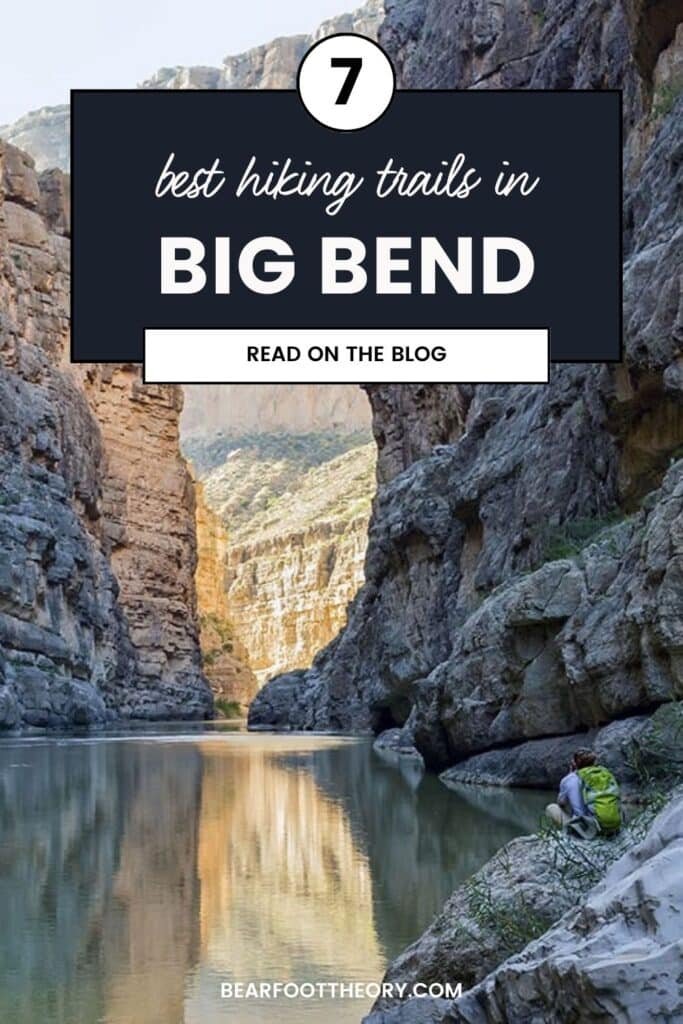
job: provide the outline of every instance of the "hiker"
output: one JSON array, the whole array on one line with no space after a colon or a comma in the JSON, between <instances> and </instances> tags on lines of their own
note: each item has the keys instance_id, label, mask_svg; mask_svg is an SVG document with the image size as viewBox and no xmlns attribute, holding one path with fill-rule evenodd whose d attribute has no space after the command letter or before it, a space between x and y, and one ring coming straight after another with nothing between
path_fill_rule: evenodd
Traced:
<instances>
[{"instance_id":1,"label":"hiker","mask_svg":"<svg viewBox=\"0 0 683 1024\"><path fill-rule=\"evenodd\" d=\"M580 748L575 753L570 764L570 772L561 780L557 803L550 803L546 809L546 816L554 826L579 837L588 839L616 833L621 826L621 814L618 783L610 770L598 764L596 754L589 749Z\"/></svg>"}]
</instances>

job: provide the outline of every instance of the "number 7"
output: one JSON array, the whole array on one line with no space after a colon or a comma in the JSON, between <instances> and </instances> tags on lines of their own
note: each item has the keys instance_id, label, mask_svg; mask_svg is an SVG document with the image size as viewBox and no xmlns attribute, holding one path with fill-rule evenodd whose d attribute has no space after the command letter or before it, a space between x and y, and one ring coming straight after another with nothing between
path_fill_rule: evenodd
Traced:
<instances>
[{"instance_id":1,"label":"number 7","mask_svg":"<svg viewBox=\"0 0 683 1024\"><path fill-rule=\"evenodd\" d=\"M361 71L363 62L362 58L340 58L331 58L331 66L334 68L348 68L349 72L346 78L336 101L336 105L343 105L347 104Z\"/></svg>"}]
</instances>

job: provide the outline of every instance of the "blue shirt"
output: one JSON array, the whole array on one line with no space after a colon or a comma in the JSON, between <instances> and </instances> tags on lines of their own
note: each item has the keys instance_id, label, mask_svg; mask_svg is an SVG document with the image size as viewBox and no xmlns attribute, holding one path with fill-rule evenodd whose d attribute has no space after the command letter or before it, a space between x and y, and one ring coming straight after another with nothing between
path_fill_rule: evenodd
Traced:
<instances>
[{"instance_id":1,"label":"blue shirt","mask_svg":"<svg viewBox=\"0 0 683 1024\"><path fill-rule=\"evenodd\" d=\"M573 816L588 816L590 812L583 799L581 779L576 771L572 771L561 780L559 790L558 802L566 807L569 807Z\"/></svg>"}]
</instances>

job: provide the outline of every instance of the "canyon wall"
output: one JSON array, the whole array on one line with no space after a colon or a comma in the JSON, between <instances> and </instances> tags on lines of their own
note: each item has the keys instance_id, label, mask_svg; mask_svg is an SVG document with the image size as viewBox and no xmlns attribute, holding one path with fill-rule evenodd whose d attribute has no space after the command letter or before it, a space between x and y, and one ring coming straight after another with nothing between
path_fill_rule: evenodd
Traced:
<instances>
[{"instance_id":1,"label":"canyon wall","mask_svg":"<svg viewBox=\"0 0 683 1024\"><path fill-rule=\"evenodd\" d=\"M347 385L281 384L272 386L223 384L219 385L185 385L184 390L184 404L181 420L181 433L184 440L192 438L208 438L216 434L243 438L251 433L274 434L281 432L297 435L315 434L326 431L339 432L370 431L371 415L367 400L359 388Z\"/></svg>"},{"instance_id":2,"label":"canyon wall","mask_svg":"<svg viewBox=\"0 0 683 1024\"><path fill-rule=\"evenodd\" d=\"M251 707L251 724L282 727L378 730L397 725L435 768L451 765L491 746L581 732L622 716L646 711L683 691L680 654L683 642L680 458L683 440L681 276L681 132L680 31L662 30L663 49L647 71L639 65L624 10L615 0L547 5L520 0L500 5L404 1L389 3L380 39L397 63L403 85L414 87L623 88L625 105L624 358L622 365L555 365L548 387L511 386L445 387L436 395L423 387L370 385L381 484L370 525L365 584L351 608L348 628L318 656L310 672L286 675L268 684Z\"/></svg>"},{"instance_id":3,"label":"canyon wall","mask_svg":"<svg viewBox=\"0 0 683 1024\"><path fill-rule=\"evenodd\" d=\"M225 565L226 598L235 632L248 652L249 663L261 685L279 672L308 667L317 651L337 635L346 622L346 609L362 582L371 496L374 489L375 451L371 444L351 450L305 473L290 490L231 530Z\"/></svg>"},{"instance_id":4,"label":"canyon wall","mask_svg":"<svg viewBox=\"0 0 683 1024\"><path fill-rule=\"evenodd\" d=\"M363 581L363 568L371 501L375 486L376 449L365 430L349 431L338 424L324 431L304 428L325 421L333 404L348 408L360 399L365 414L357 420L369 419L368 404L360 389L331 386L328 401L325 386L305 388L312 402L294 402L296 390L276 385L254 388L254 406L265 412L260 421L263 430L240 436L239 408L226 401L220 410L223 427L217 434L195 435L184 440L185 449L201 477L199 509L207 508L197 520L199 551L198 589L206 670L215 690L219 682L221 696L248 704L249 697L235 674L220 679L216 616L224 623L223 636L234 654L259 685L278 672L309 666L315 653L335 636L346 620L346 608ZM272 432L266 428L277 426L285 429ZM213 637L205 633L213 623Z\"/></svg>"},{"instance_id":5,"label":"canyon wall","mask_svg":"<svg viewBox=\"0 0 683 1024\"><path fill-rule=\"evenodd\" d=\"M346 386L284 385L276 387L226 386L186 387L181 431L199 478L217 469L231 450L226 437L249 445L254 435L292 435L294 458L285 453L286 472L258 460L248 467L259 480L247 496L243 483L233 486L233 501L220 482L199 493L196 521L199 550L197 581L203 667L217 697L248 704L257 684L280 670L307 666L318 649L326 644L344 623L346 605L360 585L370 497L374 488L367 451L359 458L364 488L353 482L347 495L333 485L323 521L300 523L279 533L259 520L243 540L238 533L248 515L262 513L264 501L278 501L283 491L272 480L276 476L289 486L300 440L320 437L337 455L369 438L370 410L361 389ZM177 420L182 404L178 389L141 387L135 367L73 369L100 422L101 437L108 448L108 474L102 498L111 506L105 534L110 558L128 611L130 634L144 676L177 679L182 685L197 672L193 586L188 574L196 556L186 517L167 516L161 505L167 487L181 506L190 510L193 500L182 462L168 463L177 446ZM316 40L336 32L358 32L375 38L384 12L382 0L369 0L362 8L325 21L313 34L278 39L241 55L226 58L222 67L165 67L141 84L141 88L293 88L301 57ZM69 108L60 107L31 112L11 126L0 127L0 135L32 152L38 167L68 168ZM158 601L159 615L150 617L151 605L142 592L147 585ZM157 520L169 527L164 534L148 527ZM221 592L224 580L230 589L229 606ZM118 422L125 423L124 435L118 436ZM149 431L145 421L151 417L155 425ZM150 445L139 446L144 433ZM49 180L59 182L56 170ZM311 467L303 463L301 476Z\"/></svg>"},{"instance_id":6,"label":"canyon wall","mask_svg":"<svg viewBox=\"0 0 683 1024\"><path fill-rule=\"evenodd\" d=\"M384 0L369 0L358 9L326 20L312 33L279 38L238 55L225 57L221 67L192 66L163 67L141 84L139 88L168 89L239 89L251 88L294 89L298 66L305 52L319 39L339 32L354 32L375 39L384 14ZM11 125L0 126L0 137L30 153L35 159L38 170L50 168L69 169L70 110L66 104L30 112Z\"/></svg>"},{"instance_id":7,"label":"canyon wall","mask_svg":"<svg viewBox=\"0 0 683 1024\"><path fill-rule=\"evenodd\" d=\"M258 689L257 680L249 664L249 653L237 635L226 596L226 561L228 549L228 535L220 519L207 503L203 485L196 482L196 512L197 558L196 584L203 669L216 697L228 701L235 701L242 705L248 705Z\"/></svg>"},{"instance_id":8,"label":"canyon wall","mask_svg":"<svg viewBox=\"0 0 683 1024\"><path fill-rule=\"evenodd\" d=\"M0 459L0 722L3 726L87 723L120 716L149 718L205 716L211 709L211 696L201 673L194 594L195 544L193 491L179 448L178 421L182 400L178 388L144 388L134 366L69 366L69 229L68 184L59 170L37 176L31 157L4 143L0 151Z\"/></svg>"},{"instance_id":9,"label":"canyon wall","mask_svg":"<svg viewBox=\"0 0 683 1024\"><path fill-rule=\"evenodd\" d=\"M369 0L360 8L325 20L313 33L278 38L238 55L225 56L221 68L205 67L180 67L162 68L142 84L142 88L169 88L176 89L199 88L225 89L246 88L286 89L293 88L300 62L309 48L320 39L338 33L358 33L376 39L384 11L383 0Z\"/></svg>"}]
</instances>

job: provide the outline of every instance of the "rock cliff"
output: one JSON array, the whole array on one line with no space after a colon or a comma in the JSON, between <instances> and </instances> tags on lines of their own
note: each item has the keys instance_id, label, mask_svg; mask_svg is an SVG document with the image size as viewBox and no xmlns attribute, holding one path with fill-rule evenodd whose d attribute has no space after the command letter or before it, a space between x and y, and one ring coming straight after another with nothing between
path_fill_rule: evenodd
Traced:
<instances>
[{"instance_id":1,"label":"rock cliff","mask_svg":"<svg viewBox=\"0 0 683 1024\"><path fill-rule=\"evenodd\" d=\"M317 651L334 637L346 621L346 608L363 581L363 566L371 501L375 485L375 446L359 443L368 437L364 430L348 432L338 424L335 429L297 433L257 431L239 437L229 433L185 438L184 445L202 479L201 489L211 520L198 519L201 572L205 539L212 531L209 522L219 525L224 539L213 547L215 562L207 549L207 576L215 587L222 588L220 617L230 625L225 635L241 647L240 661L246 662L260 684L277 672L307 667ZM263 410L261 426L305 427L306 422L316 423L320 405L329 412L329 402L345 405L366 401L360 390L331 387L330 401L325 398L325 387L303 389L312 393L308 413L304 402L289 404L286 395L267 414L280 386L254 388L254 407ZM222 413L228 432L240 426L240 405L227 403ZM201 611L208 588L198 579ZM223 686L224 695L244 702L243 696ZM213 666L206 666L213 684ZM345 402L345 389L354 397Z\"/></svg>"},{"instance_id":2,"label":"rock cliff","mask_svg":"<svg viewBox=\"0 0 683 1024\"><path fill-rule=\"evenodd\" d=\"M182 397L176 388L144 388L137 367L68 365L69 255L68 188L60 171L37 175L31 157L4 143L0 152L0 463L0 722L3 726L84 724L117 716L151 718L204 716L211 708L211 697L200 670L193 577L195 564L194 499L186 465L179 452L178 423Z\"/></svg>"},{"instance_id":3,"label":"rock cliff","mask_svg":"<svg viewBox=\"0 0 683 1024\"><path fill-rule=\"evenodd\" d=\"M371 421L370 409L366 398L357 387L346 385L232 385L189 385L184 387L184 404L181 420L181 436L189 455L199 463L202 471L218 465L225 453L225 443L221 438L244 438L252 434L317 435L326 432L333 434L369 433Z\"/></svg>"},{"instance_id":4,"label":"rock cliff","mask_svg":"<svg viewBox=\"0 0 683 1024\"><path fill-rule=\"evenodd\" d=\"M228 536L220 519L206 502L203 484L196 482L196 508L197 558L196 582L203 669L218 700L233 701L247 707L259 687L256 678L249 664L249 654L236 635L226 595L225 568L228 549Z\"/></svg>"},{"instance_id":5,"label":"rock cliff","mask_svg":"<svg viewBox=\"0 0 683 1024\"><path fill-rule=\"evenodd\" d=\"M339 32L353 32L376 38L384 12L384 0L369 0L356 10L325 20L313 33L279 38L238 55L225 57L221 67L181 66L161 68L141 84L140 88L167 89L220 89L253 88L290 89L294 87L298 66L305 51L319 39ZM50 168L69 169L69 143L70 113L68 105L45 107L26 114L13 124L0 126L0 137L30 153L34 157L38 171Z\"/></svg>"},{"instance_id":6,"label":"rock cliff","mask_svg":"<svg viewBox=\"0 0 683 1024\"><path fill-rule=\"evenodd\" d=\"M374 488L375 446L367 445L349 451L308 471L285 493L231 531L225 566L226 595L235 632L249 652L249 662L261 685L278 672L308 667L317 651L335 637L346 621L346 609L362 583L371 498Z\"/></svg>"},{"instance_id":7,"label":"rock cliff","mask_svg":"<svg viewBox=\"0 0 683 1024\"><path fill-rule=\"evenodd\" d=\"M588 730L623 715L643 713L682 692L680 654L682 637L680 524L683 505L680 483L683 430L680 275L681 255L681 132L683 100L670 82L680 62L681 33L671 25L658 36L664 49L643 70L620 3L542 5L512 2L503 5L390 2L379 38L395 57L405 86L580 88L622 87L625 99L626 176L624 268L624 362L618 366L556 365L549 387L516 386L430 389L373 385L369 389L379 450L380 486L369 531L365 584L351 610L348 626L303 677L286 676L267 685L252 706L251 723L292 727L379 730L398 725L433 767L445 767L491 747Z\"/></svg>"},{"instance_id":8,"label":"rock cliff","mask_svg":"<svg viewBox=\"0 0 683 1024\"><path fill-rule=\"evenodd\" d=\"M70 110L68 105L60 105L55 107L44 107L26 114L12 124L0 126L0 137L20 149L29 153L34 159L37 170L41 171L52 168L68 171L70 157L69 146Z\"/></svg>"},{"instance_id":9,"label":"rock cliff","mask_svg":"<svg viewBox=\"0 0 683 1024\"><path fill-rule=\"evenodd\" d=\"M305 52L318 40L336 33L356 33L376 38L384 13L384 0L369 0L360 8L326 20L312 33L279 38L238 55L225 57L221 68L203 67L184 67L162 68L142 84L142 88L205 88L226 89L243 88L289 89L294 86L298 67Z\"/></svg>"}]
</instances>

